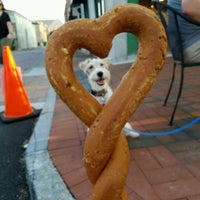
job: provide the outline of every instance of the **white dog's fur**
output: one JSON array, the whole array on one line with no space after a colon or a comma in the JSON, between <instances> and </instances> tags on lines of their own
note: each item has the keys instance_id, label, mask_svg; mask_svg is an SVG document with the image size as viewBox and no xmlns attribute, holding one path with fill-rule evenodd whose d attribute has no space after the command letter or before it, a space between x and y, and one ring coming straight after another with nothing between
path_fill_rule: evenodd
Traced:
<instances>
[{"instance_id":1,"label":"white dog's fur","mask_svg":"<svg viewBox=\"0 0 200 200\"><path fill-rule=\"evenodd\" d=\"M79 65L80 69L87 75L89 84L90 84L91 88L91 93L102 106L106 104L110 98L113 93L113 92L109 84L111 76L109 69L110 62L109 58L99 59L101 58L95 58L91 59L89 58L84 61L80 62ZM135 132L134 131L131 126L130 123L127 122L125 126L126 129L123 130L124 135L129 136L134 138L139 136L139 134Z\"/></svg>"}]
</instances>

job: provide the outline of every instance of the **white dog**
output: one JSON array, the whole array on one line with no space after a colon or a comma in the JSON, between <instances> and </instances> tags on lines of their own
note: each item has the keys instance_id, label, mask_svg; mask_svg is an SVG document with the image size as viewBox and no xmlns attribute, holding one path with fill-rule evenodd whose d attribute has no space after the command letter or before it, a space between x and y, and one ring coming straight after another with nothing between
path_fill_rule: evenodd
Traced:
<instances>
[{"instance_id":1,"label":"white dog","mask_svg":"<svg viewBox=\"0 0 200 200\"><path fill-rule=\"evenodd\" d=\"M113 92L109 84L111 76L109 69L110 62L109 58L99 59L101 58L95 58L91 59L89 58L84 61L79 63L79 66L82 71L87 75L89 84L90 84L91 88L91 93L96 100L103 106L107 103L113 93ZM129 136L134 138L139 136L139 134L134 131L131 126L130 123L126 123L125 128L123 131L124 135Z\"/></svg>"}]
</instances>

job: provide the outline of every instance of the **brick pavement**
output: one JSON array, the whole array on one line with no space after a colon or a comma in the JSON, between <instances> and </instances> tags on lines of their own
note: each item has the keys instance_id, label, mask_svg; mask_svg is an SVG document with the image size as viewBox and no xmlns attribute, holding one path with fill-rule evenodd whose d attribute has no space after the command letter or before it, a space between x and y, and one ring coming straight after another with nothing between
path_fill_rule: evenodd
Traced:
<instances>
[{"instance_id":1,"label":"brick pavement","mask_svg":"<svg viewBox=\"0 0 200 200\"><path fill-rule=\"evenodd\" d=\"M198 123L187 129L173 135L153 137L141 136L137 139L127 138L130 149L131 161L129 172L126 182L126 186L131 199L138 200L195 200L200 199L200 126L198 121ZM174 126L168 126L168 122L174 103L178 82L176 82L167 107L162 106L168 86L172 68L172 58L167 58L165 65L159 76L157 81L138 109L131 118L130 122L136 130L147 132L158 132L171 130L179 127L193 120L195 117L200 116L200 89L199 80L200 68L194 68L186 69L185 83L183 91L175 117ZM84 200L89 199L92 189L90 182L88 180L82 161L82 156L86 132L86 127L66 106L58 97L55 107L48 147L49 153L54 164L64 181L66 185L77 200ZM120 81L123 75L130 65L126 64L111 66L111 72L112 76L111 85L114 89ZM78 62L85 57L79 55L74 62L76 72L82 79L79 81L83 83L83 77L77 67ZM179 74L179 70L177 70L177 75Z\"/></svg>"}]
</instances>

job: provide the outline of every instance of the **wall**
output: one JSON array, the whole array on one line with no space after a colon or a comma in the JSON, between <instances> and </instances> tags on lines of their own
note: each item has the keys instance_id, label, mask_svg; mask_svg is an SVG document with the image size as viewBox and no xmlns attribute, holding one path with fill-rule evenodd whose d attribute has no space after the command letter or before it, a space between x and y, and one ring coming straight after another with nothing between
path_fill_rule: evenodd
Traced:
<instances>
[{"instance_id":1,"label":"wall","mask_svg":"<svg viewBox=\"0 0 200 200\"><path fill-rule=\"evenodd\" d=\"M111 50L109 54L109 58L111 59L111 63L114 64L120 63L126 61L128 57L127 46L127 33L121 33L117 35L116 35L114 39L113 40L113 45ZM107 11L118 5L119 5L127 3L127 0L110 0L112 1L107 1L105 2L106 10Z\"/></svg>"},{"instance_id":2,"label":"wall","mask_svg":"<svg viewBox=\"0 0 200 200\"><path fill-rule=\"evenodd\" d=\"M10 17L14 27L16 40L16 49L26 49L35 48L37 47L37 43L36 34L35 28L31 21L26 18L18 13L14 11L7 10L8 13Z\"/></svg>"},{"instance_id":3,"label":"wall","mask_svg":"<svg viewBox=\"0 0 200 200\"><path fill-rule=\"evenodd\" d=\"M33 23L35 27L37 41L37 45L40 46L44 46L47 42L47 30L43 23L44 22L33 22Z\"/></svg>"},{"instance_id":4,"label":"wall","mask_svg":"<svg viewBox=\"0 0 200 200\"><path fill-rule=\"evenodd\" d=\"M133 34L127 33L121 33L117 35L116 35L112 43L112 47L109 54L109 58L111 59L111 63L114 64L122 63L127 62L131 62L135 59L137 52L138 47L138 43L137 38ZM101 8L106 12L116 6L123 4L130 3L134 3L143 5L149 7L151 4L151 0L87 0L87 2L89 13L89 18L92 19L97 18L95 17L100 15L97 12L97 4L99 1L101 5L105 5L105 8ZM81 3L81 0L76 0L76 3Z\"/></svg>"}]
</instances>

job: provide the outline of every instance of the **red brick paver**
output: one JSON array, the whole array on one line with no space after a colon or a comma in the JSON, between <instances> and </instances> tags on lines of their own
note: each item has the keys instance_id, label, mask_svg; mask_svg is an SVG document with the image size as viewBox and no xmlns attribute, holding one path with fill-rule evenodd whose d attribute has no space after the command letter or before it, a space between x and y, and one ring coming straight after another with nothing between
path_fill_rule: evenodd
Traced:
<instances>
[{"instance_id":1,"label":"red brick paver","mask_svg":"<svg viewBox=\"0 0 200 200\"><path fill-rule=\"evenodd\" d=\"M131 200L195 200L200 199L200 124L198 123L191 127L174 135L151 137L142 136L136 139L127 138L129 143L131 159L129 173L126 182L126 187L130 196ZM184 87L175 118L173 127L168 126L168 121L173 107L178 85L176 82L167 107L162 106L163 102L169 83L172 67L172 59L168 58L159 76L157 81L138 109L131 118L130 121L134 128L139 131L161 132L174 129L183 125L191 121L200 114L200 86L199 82L200 68L186 69L185 82ZM64 104L59 98L56 103L49 141L48 149L53 162L66 184L77 200L84 200L88 199L92 191L92 186L88 180L82 160L82 156L86 132L86 127ZM114 89L116 87L125 71L128 69L128 64L111 66L112 76L111 84ZM177 74L180 72L178 68Z\"/></svg>"}]
</instances>

